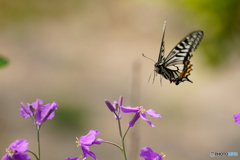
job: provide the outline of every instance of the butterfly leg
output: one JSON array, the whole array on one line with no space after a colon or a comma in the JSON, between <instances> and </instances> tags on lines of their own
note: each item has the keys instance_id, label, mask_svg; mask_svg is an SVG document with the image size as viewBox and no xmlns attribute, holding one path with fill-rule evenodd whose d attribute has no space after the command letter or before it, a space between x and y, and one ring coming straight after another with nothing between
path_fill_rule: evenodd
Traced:
<instances>
[{"instance_id":1,"label":"butterfly leg","mask_svg":"<svg viewBox=\"0 0 240 160\"><path fill-rule=\"evenodd\" d=\"M155 71L154 73L152 85L154 82L155 78L157 75L157 73Z\"/></svg>"},{"instance_id":2,"label":"butterfly leg","mask_svg":"<svg viewBox=\"0 0 240 160\"><path fill-rule=\"evenodd\" d=\"M162 87L162 80L163 76L160 75L160 84Z\"/></svg>"},{"instance_id":3,"label":"butterfly leg","mask_svg":"<svg viewBox=\"0 0 240 160\"><path fill-rule=\"evenodd\" d=\"M149 77L148 82L149 83L151 76L153 72L154 71L152 71Z\"/></svg>"}]
</instances>

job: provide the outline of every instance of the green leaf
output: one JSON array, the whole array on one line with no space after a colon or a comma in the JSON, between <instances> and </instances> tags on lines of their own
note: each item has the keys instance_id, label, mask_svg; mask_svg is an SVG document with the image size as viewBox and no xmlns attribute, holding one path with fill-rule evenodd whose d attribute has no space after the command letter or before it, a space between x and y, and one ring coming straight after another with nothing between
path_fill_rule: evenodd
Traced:
<instances>
[{"instance_id":1,"label":"green leaf","mask_svg":"<svg viewBox=\"0 0 240 160\"><path fill-rule=\"evenodd\" d=\"M2 67L8 64L8 60L6 58L0 57L0 67Z\"/></svg>"}]
</instances>

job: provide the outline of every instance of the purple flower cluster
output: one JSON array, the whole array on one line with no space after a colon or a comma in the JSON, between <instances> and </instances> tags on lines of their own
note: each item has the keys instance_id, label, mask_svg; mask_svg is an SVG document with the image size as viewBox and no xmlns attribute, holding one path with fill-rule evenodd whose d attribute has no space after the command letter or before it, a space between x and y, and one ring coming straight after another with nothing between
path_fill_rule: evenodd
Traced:
<instances>
[{"instance_id":1,"label":"purple flower cluster","mask_svg":"<svg viewBox=\"0 0 240 160\"><path fill-rule=\"evenodd\" d=\"M141 149L140 152L140 156L146 160L163 160L163 156L155 152L149 147L145 147Z\"/></svg>"},{"instance_id":2,"label":"purple flower cluster","mask_svg":"<svg viewBox=\"0 0 240 160\"><path fill-rule=\"evenodd\" d=\"M43 101L41 99L37 99L36 101L31 104L27 103L27 105L25 105L22 101L21 104L22 108L20 108L20 114L23 118L32 117L33 117L34 120L35 118L36 124L37 125L39 126L48 119L52 119L53 118L55 114L54 111L57 109L58 105L56 102L50 103L43 105Z\"/></svg>"},{"instance_id":3,"label":"purple flower cluster","mask_svg":"<svg viewBox=\"0 0 240 160\"><path fill-rule=\"evenodd\" d=\"M233 116L235 121L235 123L240 123L240 113L238 113Z\"/></svg>"},{"instance_id":4,"label":"purple flower cluster","mask_svg":"<svg viewBox=\"0 0 240 160\"><path fill-rule=\"evenodd\" d=\"M151 127L155 128L155 127L151 122L151 121L146 118L146 113L152 117L157 118L162 118L160 114L157 114L155 110L150 109L146 111L142 106L138 107L133 107L135 108L130 107L126 107L122 106L123 97L121 96L120 96L118 104L115 100L112 105L108 100L105 100L105 102L111 112L113 112L118 115L121 115L119 107L125 113L135 113L135 115L131 121L129 122L128 127L133 127L135 123L140 117L144 120L148 122ZM115 107L114 109L114 106L117 106L117 108Z\"/></svg>"},{"instance_id":5,"label":"purple flower cluster","mask_svg":"<svg viewBox=\"0 0 240 160\"><path fill-rule=\"evenodd\" d=\"M20 139L21 140L17 140L9 145L9 146L6 150L7 153L3 156L1 160L31 160L30 156L29 155L25 153L28 149L28 144L30 144L26 141L28 140Z\"/></svg>"},{"instance_id":6,"label":"purple flower cluster","mask_svg":"<svg viewBox=\"0 0 240 160\"><path fill-rule=\"evenodd\" d=\"M118 103L117 101L112 102L114 103L112 104L107 100L105 100L105 102L111 112L114 112L115 119L117 120L118 119L117 116L118 116L120 120L121 118L120 106L121 107L122 107L123 97L121 96L120 95Z\"/></svg>"},{"instance_id":7,"label":"purple flower cluster","mask_svg":"<svg viewBox=\"0 0 240 160\"><path fill-rule=\"evenodd\" d=\"M54 111L57 109L58 105L56 102L50 103L43 105L43 101L41 99L37 99L36 101L31 104L27 103L26 105L21 102L20 115L24 118L31 117L37 127L37 136L39 136L39 132L42 123L44 123L48 119L52 119L55 115ZM135 113L132 120L128 124L128 129L123 138L121 133L122 145L126 134L130 127L133 127L137 120L140 118L148 122L151 127L155 128L151 121L147 119L146 114L150 115L151 117L158 118L162 118L160 114L157 114L153 109L145 110L142 106L133 108L131 107L126 107L122 106L123 98L124 97L120 96L118 102L114 100L112 104L106 99L105 102L110 111L114 113L115 119L119 121L120 125L121 114L121 110L125 113ZM94 153L90 151L89 147L95 144L99 145L103 142L110 143L99 138L96 139L96 136L100 134L100 131L96 130L90 130L88 134L79 138L76 138L77 147L81 147L83 154L83 159L80 157L67 158L64 160L87 160L87 155L91 156L93 159L97 160L97 159ZM31 160L30 156L26 153L28 150L28 143L25 139L20 139L10 144L10 146L6 149L6 153L1 160ZM162 155L155 152L149 147L143 147L140 152L140 156L146 160L163 160ZM113 144L122 150L125 155L125 151L124 144L122 148L116 144ZM40 153L38 158L33 152L29 151L31 153L38 159L40 159ZM40 146L37 147L40 148ZM125 157L126 159L126 154Z\"/></svg>"},{"instance_id":8,"label":"purple flower cluster","mask_svg":"<svg viewBox=\"0 0 240 160\"><path fill-rule=\"evenodd\" d=\"M92 157L96 160L97 160L95 155L94 153L90 151L89 146L92 146L94 144L98 144L98 145L102 143L102 139L98 138L99 139L94 139L97 137L95 136L101 133L97 130L90 130L88 134L79 138L80 139L76 138L77 139L76 144L77 142L77 148L78 146L82 148L84 158L87 158L87 154L88 155Z\"/></svg>"},{"instance_id":9,"label":"purple flower cluster","mask_svg":"<svg viewBox=\"0 0 240 160\"><path fill-rule=\"evenodd\" d=\"M20 115L24 118L31 117L36 125L39 127L37 127L38 131L36 132L39 132L40 127L42 123L44 123L47 119L51 119L53 118L55 114L54 111L57 109L58 105L56 102L50 103L43 105L43 101L41 99L37 99L36 101L31 104L27 103L27 105L21 102L22 109L21 107L20 110ZM31 159L29 155L25 153L28 149L28 144L27 140L21 139L19 140L14 141L16 142L11 143L8 149L6 149L7 154L3 156L2 160L31 160ZM35 154L32 152L31 152L31 153Z\"/></svg>"},{"instance_id":10,"label":"purple flower cluster","mask_svg":"<svg viewBox=\"0 0 240 160\"><path fill-rule=\"evenodd\" d=\"M124 138L129 128L134 126L137 120L140 118L147 122L151 127L155 128L151 121L147 119L146 114L152 117L157 118L162 118L160 114L158 114L152 109L146 110L141 106L133 107L133 108L129 106L127 107L122 106L123 98L124 97L120 96L118 102L114 100L112 104L106 99L105 102L110 111L114 113L115 119L119 121L120 125L121 114L121 110L125 113L135 113L132 119L128 124L128 129L122 138L122 133L120 128L120 133L122 141L122 148L116 144L113 144L121 149L125 155L125 149L123 144ZM56 102L50 103L43 105L43 101L41 99L37 99L36 101L31 104L27 103L26 105L21 102L20 115L24 118L31 117L37 126L37 133L39 133L40 126L48 119L52 119L55 115L54 111L57 109L58 105ZM90 130L88 134L79 138L76 138L77 147L81 147L83 154L83 159L81 157L66 158L65 160L87 160L87 155L91 156L93 159L97 160L97 159L94 153L90 151L89 146L96 144L100 145L104 142L111 143L98 138L96 140L96 136L100 134L100 131L96 130ZM28 150L28 144L27 140L19 139L9 145L10 146L6 149L6 153L1 160L31 160L30 156L26 153L27 151L33 154L37 159L41 159L32 152ZM162 153L159 154L155 152L149 147L145 147L140 150L140 156L146 160L163 160L164 154ZM240 123L240 113L238 113L233 116L236 123ZM125 157L126 160L126 154Z\"/></svg>"},{"instance_id":11,"label":"purple flower cluster","mask_svg":"<svg viewBox=\"0 0 240 160\"><path fill-rule=\"evenodd\" d=\"M156 111L155 111L151 109L150 109L146 111L142 106L140 107L130 108L132 107L125 107L121 106L121 110L125 113L135 113L135 114L132 120L129 122L128 127L133 127L136 121L141 117L141 119L146 120L144 121L148 122L151 127L155 128L155 127L151 122L151 121L146 118L146 114L144 113L146 113L152 117L157 118L162 118L161 115L156 113Z\"/></svg>"},{"instance_id":12,"label":"purple flower cluster","mask_svg":"<svg viewBox=\"0 0 240 160\"><path fill-rule=\"evenodd\" d=\"M151 127L155 128L155 127L150 120L147 119L146 114L147 114L152 117L157 118L162 118L161 115L156 113L157 112L152 109L146 110L141 106L139 107L133 107L135 108L130 107L126 107L122 106L123 97L121 96L120 95L119 102L115 101L114 101L112 105L108 100L105 100L105 102L111 112L114 112L116 120L116 115L121 115L120 109L125 113L135 113L135 114L132 120L128 123L128 128L133 127L137 120L140 118L148 122ZM163 160L163 156L155 152L149 147L143 147L140 152L140 156L146 160Z\"/></svg>"},{"instance_id":13,"label":"purple flower cluster","mask_svg":"<svg viewBox=\"0 0 240 160\"><path fill-rule=\"evenodd\" d=\"M157 118L162 118L160 114L157 114L154 110L150 109L146 111L143 107L134 107L136 108L126 107L122 106L123 98L124 97L120 96L118 102L117 101L113 101L113 103L111 103L107 100L105 100L105 102L110 111L114 113L116 121L121 119L121 114L120 110L121 110L125 113L135 113L135 115L131 121L129 122L128 127L133 127L136 121L141 117L141 118L149 123L151 127L155 128L155 127L146 117L146 113L151 116ZM94 153L90 151L89 146L91 146L94 144L100 144L104 141L100 138L96 139L96 135L100 134L101 133L97 130L90 130L88 134L77 139L76 144L77 142L77 146L81 147L81 148L83 152L83 156L86 160L88 155L97 160L97 159ZM162 160L162 156L152 151L150 147L146 147L142 149L141 150L140 155L146 160ZM79 160L77 159L79 158L76 157L72 158L67 158L64 160Z\"/></svg>"}]
</instances>

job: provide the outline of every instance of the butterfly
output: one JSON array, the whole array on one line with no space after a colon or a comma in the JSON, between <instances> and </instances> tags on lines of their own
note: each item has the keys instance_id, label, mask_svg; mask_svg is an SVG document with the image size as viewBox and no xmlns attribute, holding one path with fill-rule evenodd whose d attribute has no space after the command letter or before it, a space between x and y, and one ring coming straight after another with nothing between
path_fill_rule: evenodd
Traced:
<instances>
[{"instance_id":1,"label":"butterfly","mask_svg":"<svg viewBox=\"0 0 240 160\"><path fill-rule=\"evenodd\" d=\"M158 61L156 62L142 54L144 57L149 59L155 62L154 69L154 73L153 82L158 73L159 75L160 73L160 84L162 81L162 77L163 77L171 82L170 83L174 82L177 86L180 82L188 81L192 83L192 81L188 79L189 74L190 76L190 72L192 69L192 65L190 62L192 55L190 52L195 51L198 46L202 38L203 38L204 32L200 30L191 32L176 45L168 55L165 59L164 54L165 49L164 44L164 39L166 24L166 20L164 23L162 40L159 53ZM150 74L149 81L151 76Z\"/></svg>"}]
</instances>

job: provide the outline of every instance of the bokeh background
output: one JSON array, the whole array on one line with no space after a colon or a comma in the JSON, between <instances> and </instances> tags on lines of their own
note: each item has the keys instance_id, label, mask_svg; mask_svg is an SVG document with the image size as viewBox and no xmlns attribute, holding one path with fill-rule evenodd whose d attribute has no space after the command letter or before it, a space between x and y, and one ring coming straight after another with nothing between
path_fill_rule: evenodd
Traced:
<instances>
[{"instance_id":1,"label":"bokeh background","mask_svg":"<svg viewBox=\"0 0 240 160\"><path fill-rule=\"evenodd\" d=\"M234 122L233 115L240 112L240 84L239 41L240 5L238 0L224 1L210 0L200 0L196 1L186 0L177 1L171 0L75 0L53 0L49 1L23 0L19 1L9 0L1 0L0 5L0 54L9 60L8 66L0 69L0 155L4 156L6 147L17 139L26 139L30 142L28 150L37 151L35 128L30 118L24 119L19 114L20 102L31 103L38 98L43 100L44 104L56 101L59 105L54 118L44 123L40 133L42 159L56 160L79 156L83 153L76 147L75 138L86 135L90 129L100 130L101 134L97 137L120 144L117 123L113 115L105 105L104 100L117 100L121 94L124 98L123 106L142 106L147 109L153 109L162 115L162 119L149 118L156 127L154 130L145 121L139 120L134 127L130 129L125 141L128 157L132 160L140 160L139 151L142 147L149 146L156 152L164 152L166 156L165 160L191 160L226 159L230 157L210 157L210 152L239 152L240 145L239 140L240 126ZM163 21L167 19L167 25L165 37L165 45L166 55L188 33L195 30L203 30L205 35L192 59L193 67L190 78L194 83L183 82L178 87L164 79L161 87L158 76L154 84L147 83L154 66L153 62L142 57L142 53L153 59L157 60L162 36ZM106 144L91 146L90 148L100 160L122 160L123 156L118 148ZM122 122L123 130L127 130L127 125L134 114L123 114ZM231 159L237 159L240 157L231 157Z\"/></svg>"}]
</instances>

